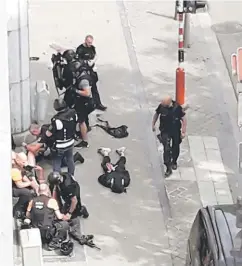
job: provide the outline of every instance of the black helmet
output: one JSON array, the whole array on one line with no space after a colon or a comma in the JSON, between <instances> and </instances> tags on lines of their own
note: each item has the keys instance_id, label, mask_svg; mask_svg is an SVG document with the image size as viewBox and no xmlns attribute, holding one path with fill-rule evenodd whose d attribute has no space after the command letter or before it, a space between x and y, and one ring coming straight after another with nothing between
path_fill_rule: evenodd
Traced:
<instances>
[{"instance_id":1,"label":"black helmet","mask_svg":"<svg viewBox=\"0 0 242 266\"><path fill-rule=\"evenodd\" d=\"M71 50L66 50L63 54L63 58L65 58L67 62L71 62L76 56L76 55L75 51L70 49Z\"/></svg>"},{"instance_id":2,"label":"black helmet","mask_svg":"<svg viewBox=\"0 0 242 266\"><path fill-rule=\"evenodd\" d=\"M62 175L58 172L51 172L48 176L48 183L51 185L57 185L59 183L61 176Z\"/></svg>"},{"instance_id":3,"label":"black helmet","mask_svg":"<svg viewBox=\"0 0 242 266\"><path fill-rule=\"evenodd\" d=\"M54 108L57 112L62 110L68 107L67 106L67 105L65 101L63 100L65 99L59 98L57 99L55 99L54 102L53 106Z\"/></svg>"},{"instance_id":4,"label":"black helmet","mask_svg":"<svg viewBox=\"0 0 242 266\"><path fill-rule=\"evenodd\" d=\"M70 240L61 244L60 251L62 255L67 256L71 255L72 251L73 253L74 246L73 242L71 242Z\"/></svg>"}]
</instances>

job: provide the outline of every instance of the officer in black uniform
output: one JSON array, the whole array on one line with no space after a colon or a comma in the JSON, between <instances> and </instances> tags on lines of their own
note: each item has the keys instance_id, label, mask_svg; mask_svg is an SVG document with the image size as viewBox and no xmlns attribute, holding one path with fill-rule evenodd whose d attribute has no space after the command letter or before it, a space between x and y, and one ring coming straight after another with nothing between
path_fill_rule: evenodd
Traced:
<instances>
[{"instance_id":1,"label":"officer in black uniform","mask_svg":"<svg viewBox=\"0 0 242 266\"><path fill-rule=\"evenodd\" d=\"M40 230L42 241L44 244L48 244L50 250L61 248L61 244L67 239L68 235L69 225L65 216L60 212L58 204L56 200L51 197L49 189L47 184L41 184L39 188L39 196L35 198L30 201L27 209L26 216L29 220L25 220L25 224L31 222L31 226L35 228L39 228Z\"/></svg>"},{"instance_id":2,"label":"officer in black uniform","mask_svg":"<svg viewBox=\"0 0 242 266\"><path fill-rule=\"evenodd\" d=\"M68 108L64 100L60 98L59 99L55 99L54 104L54 109L58 112L51 120L51 124L46 134L49 137L53 136L55 140L53 149L52 150L53 170L56 172L61 172L61 166L63 158L66 158L67 168L68 166L68 172L72 175L74 175L75 167L73 156L73 148L75 140L75 135L77 120L78 118L75 110Z\"/></svg>"},{"instance_id":3,"label":"officer in black uniform","mask_svg":"<svg viewBox=\"0 0 242 266\"><path fill-rule=\"evenodd\" d=\"M51 160L51 154L46 155L47 151L51 152L54 147L55 141L54 135L49 137L46 134L50 126L50 124L45 124L41 126L37 124L31 124L30 128L29 129L30 133L34 136L37 137L37 143L25 145L23 144L27 151L35 154L36 162L38 162L42 160L43 159ZM74 155L74 160L75 164L77 162L84 163L84 159L80 153L76 152ZM68 166L67 165L65 158L63 158L62 163L62 167Z\"/></svg>"},{"instance_id":4,"label":"officer in black uniform","mask_svg":"<svg viewBox=\"0 0 242 266\"><path fill-rule=\"evenodd\" d=\"M68 107L73 108L75 103L75 94L71 88L75 85L75 80L74 76L76 59L76 54L74 50L66 50L63 54L63 58L65 59L67 64L64 67L62 76L63 76L62 84L66 89L65 96L64 94L64 99L68 106Z\"/></svg>"},{"instance_id":5,"label":"officer in black uniform","mask_svg":"<svg viewBox=\"0 0 242 266\"><path fill-rule=\"evenodd\" d=\"M70 221L70 235L76 240L81 242L82 236L80 230L80 222L78 217L82 216L84 218L88 218L89 214L85 206L81 204L80 191L80 187L78 183L73 176L68 173L62 173L54 172L49 174L48 180L53 197L57 199L58 202L62 207L62 211ZM62 200L65 203L62 205Z\"/></svg>"},{"instance_id":6,"label":"officer in black uniform","mask_svg":"<svg viewBox=\"0 0 242 266\"><path fill-rule=\"evenodd\" d=\"M97 59L97 55L95 47L92 45L93 41L93 36L89 35L85 37L85 42L79 46L78 47L76 51L77 54L79 59L83 60L87 60L89 65L91 69L92 83L92 89L91 87L93 98L94 100L96 105L96 109L98 109L104 111L108 108L102 104L101 101L99 93L97 88L98 76L96 71L94 71L95 67L95 63Z\"/></svg>"},{"instance_id":7,"label":"officer in black uniform","mask_svg":"<svg viewBox=\"0 0 242 266\"><path fill-rule=\"evenodd\" d=\"M181 106L174 101L172 99L169 95L162 100L160 105L157 107L156 112L153 118L152 125L152 130L155 131L155 124L160 116L160 134L157 136L164 147L164 155L163 153L164 163L167 168L165 174L166 177L169 177L172 173L172 169L175 170L177 169L177 160L179 156L180 150L180 144L182 140L185 136L186 130L186 126L185 113Z\"/></svg>"},{"instance_id":8,"label":"officer in black uniform","mask_svg":"<svg viewBox=\"0 0 242 266\"><path fill-rule=\"evenodd\" d=\"M76 147L80 147L85 148L89 147L89 145L87 139L87 134L89 125L89 121L88 116L95 108L95 104L91 94L92 79L90 73L90 69L89 67L83 59L82 61L76 62L74 66L76 70L75 71L75 87L73 87L73 91L77 94L76 95L75 109L78 115L78 119L81 135L82 141L78 144L74 146Z\"/></svg>"}]
</instances>

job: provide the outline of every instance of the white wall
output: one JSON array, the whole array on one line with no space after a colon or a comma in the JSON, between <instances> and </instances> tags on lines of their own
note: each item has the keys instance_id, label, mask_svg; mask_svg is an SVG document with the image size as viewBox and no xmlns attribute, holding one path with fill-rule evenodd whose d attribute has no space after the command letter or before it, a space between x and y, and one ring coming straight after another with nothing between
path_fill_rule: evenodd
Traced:
<instances>
[{"instance_id":1,"label":"white wall","mask_svg":"<svg viewBox=\"0 0 242 266\"><path fill-rule=\"evenodd\" d=\"M29 38L28 15L28 0L7 0L8 22L8 49L9 71L10 94L11 110L11 127L13 133L21 133L27 130L29 126L31 121L30 108L30 82L29 59Z\"/></svg>"}]
</instances>

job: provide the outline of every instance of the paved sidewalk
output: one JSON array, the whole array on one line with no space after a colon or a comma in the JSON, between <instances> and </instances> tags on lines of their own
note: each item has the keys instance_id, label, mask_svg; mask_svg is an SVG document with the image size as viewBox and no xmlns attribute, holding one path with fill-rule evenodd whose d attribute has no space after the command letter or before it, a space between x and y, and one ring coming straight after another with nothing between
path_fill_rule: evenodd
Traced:
<instances>
[{"instance_id":1,"label":"paved sidewalk","mask_svg":"<svg viewBox=\"0 0 242 266\"><path fill-rule=\"evenodd\" d=\"M103 101L110 109L103 115L114 125L128 124L130 137L123 140L114 140L99 129L93 129L90 133L90 148L81 152L86 160L84 165L77 166L76 178L81 184L83 202L87 205L90 211L90 218L82 222L82 232L94 234L98 245L102 248L101 252L87 248L75 247L76 256L67 264L72 266L119 265L165 266L184 265L187 237L196 212L203 204L232 203L230 188L236 195L236 143L234 102L232 92L217 43L211 34L206 16L202 15L193 16L192 35L193 45L185 54L186 65L187 101L191 106L187 113L188 123L187 137L182 145L178 171L170 178L164 181L160 162L161 148L151 130L151 121L154 110L159 103L161 96L168 93L174 95L175 87L175 70L177 66L177 22L173 20L174 2L99 2L91 3L84 2L42 1L32 0L30 5L31 11L30 24L31 56L40 56L40 62L32 64L32 76L45 80L53 87L51 72L48 68L51 51L48 46L52 41L67 46L77 46L87 33L93 34L99 54L98 69L100 76L99 86ZM116 195L97 184L97 177L101 173L99 157L95 150L101 145L115 149L123 145L127 146L128 167L132 178L132 184L126 195ZM45 265L52 266L61 265L61 260L54 254L51 259L45 253ZM95 113L91 118L91 122L95 124ZM51 116L53 112L51 107L47 115ZM56 96L53 89L52 98ZM52 258L57 262L49 262ZM166 191L169 197L167 202Z\"/></svg>"},{"instance_id":2,"label":"paved sidewalk","mask_svg":"<svg viewBox=\"0 0 242 266\"><path fill-rule=\"evenodd\" d=\"M208 14L198 14L192 16L191 36L192 46L185 52L186 88L186 95L190 108L187 113L188 124L187 137L182 144L178 170L169 178L165 180L172 213L172 217L168 218L167 225L170 246L173 252L173 265L184 265L186 250L186 242L193 220L198 208L205 205L232 203L231 188L236 196L237 179L238 175L236 167L237 159L235 123L236 115L234 108L236 104L231 84L215 37L211 32ZM132 34L142 75L151 79L145 85L147 98L153 112L158 103L160 95L168 93L174 95L175 88L174 83L175 70L177 66L177 22L172 20L174 9L173 4L161 4L156 2L148 3L127 3ZM158 148L162 153L162 145L158 144Z\"/></svg>"}]
</instances>

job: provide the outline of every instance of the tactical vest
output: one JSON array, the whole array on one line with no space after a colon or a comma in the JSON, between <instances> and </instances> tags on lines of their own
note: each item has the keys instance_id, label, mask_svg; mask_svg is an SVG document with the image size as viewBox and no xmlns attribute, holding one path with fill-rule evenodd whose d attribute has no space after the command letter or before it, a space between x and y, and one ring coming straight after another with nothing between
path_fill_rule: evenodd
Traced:
<instances>
[{"instance_id":1,"label":"tactical vest","mask_svg":"<svg viewBox=\"0 0 242 266\"><path fill-rule=\"evenodd\" d=\"M177 111L178 105L177 103L173 101L173 105L170 111L168 107L162 107L162 111L160 115L160 131L163 132L163 131L168 132L172 131L175 129L179 129L181 125L180 119L177 115Z\"/></svg>"},{"instance_id":2,"label":"tactical vest","mask_svg":"<svg viewBox=\"0 0 242 266\"><path fill-rule=\"evenodd\" d=\"M46 227L50 226L51 227L55 217L55 213L54 210L47 207L49 202L50 198L45 195L41 195L33 199L33 203L31 211L31 218L33 226L39 228Z\"/></svg>"},{"instance_id":3,"label":"tactical vest","mask_svg":"<svg viewBox=\"0 0 242 266\"><path fill-rule=\"evenodd\" d=\"M76 114L75 110L71 109L67 109L59 112L53 117L52 121L57 119L61 121L63 125L63 127L61 130L57 130L55 134L55 148L60 149L65 149L71 147L74 143L74 139L77 121Z\"/></svg>"}]
</instances>

